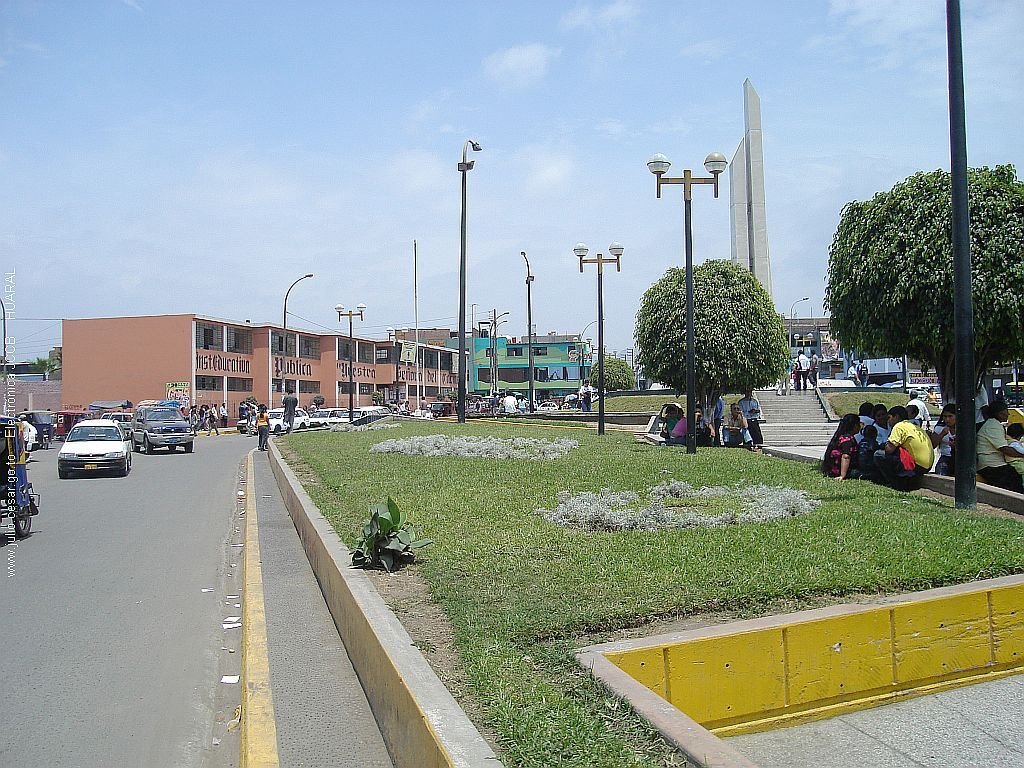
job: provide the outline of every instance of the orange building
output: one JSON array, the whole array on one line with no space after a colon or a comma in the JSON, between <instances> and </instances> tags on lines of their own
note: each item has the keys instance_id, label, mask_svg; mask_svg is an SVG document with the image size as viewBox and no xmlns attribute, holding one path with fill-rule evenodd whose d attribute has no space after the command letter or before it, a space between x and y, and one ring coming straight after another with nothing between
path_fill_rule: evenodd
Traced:
<instances>
[{"instance_id":1,"label":"orange building","mask_svg":"<svg viewBox=\"0 0 1024 768\"><path fill-rule=\"evenodd\" d=\"M328 406L348 406L350 366L355 405L372 405L375 392L386 402L399 402L415 397L416 365L399 359L402 341L354 338L351 345L347 334L318 333L265 324L241 323L193 314L64 320L62 333L63 403L65 408L81 408L96 400L186 399L195 405L226 403L232 416L241 402L251 396L272 407L278 406L287 387L295 393L304 408L319 394ZM422 343L419 347L421 385L425 401L446 400L457 385L452 350ZM414 352L400 357L416 360Z\"/></svg>"}]
</instances>

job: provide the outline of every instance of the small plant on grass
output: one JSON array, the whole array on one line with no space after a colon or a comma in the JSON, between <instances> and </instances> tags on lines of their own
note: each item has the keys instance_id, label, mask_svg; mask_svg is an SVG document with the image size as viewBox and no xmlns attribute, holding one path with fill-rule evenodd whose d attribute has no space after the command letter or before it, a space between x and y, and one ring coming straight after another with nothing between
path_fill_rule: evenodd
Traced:
<instances>
[{"instance_id":1,"label":"small plant on grass","mask_svg":"<svg viewBox=\"0 0 1024 768\"><path fill-rule=\"evenodd\" d=\"M382 568L389 572L415 560L415 550L432 543L430 539L417 539L415 531L409 523L407 515L402 511L394 500L389 497L386 503L373 504L369 507L370 517L363 527L361 536L354 541L352 551L352 566L364 568Z\"/></svg>"}]
</instances>

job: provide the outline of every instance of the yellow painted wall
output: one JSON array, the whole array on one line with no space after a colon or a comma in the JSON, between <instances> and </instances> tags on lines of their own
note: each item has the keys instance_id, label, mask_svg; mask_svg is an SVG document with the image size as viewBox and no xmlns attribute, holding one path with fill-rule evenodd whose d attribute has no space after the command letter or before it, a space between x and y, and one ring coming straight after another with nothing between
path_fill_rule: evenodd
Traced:
<instances>
[{"instance_id":1,"label":"yellow painted wall","mask_svg":"<svg viewBox=\"0 0 1024 768\"><path fill-rule=\"evenodd\" d=\"M708 729L725 736L755 731L802 720L815 719L941 688L975 681L981 676L1001 676L1024 668L1024 585L1010 585L852 611L844 614L801 621L797 613L791 623L716 636L694 638L680 643L605 653L611 662Z\"/></svg>"}]
</instances>

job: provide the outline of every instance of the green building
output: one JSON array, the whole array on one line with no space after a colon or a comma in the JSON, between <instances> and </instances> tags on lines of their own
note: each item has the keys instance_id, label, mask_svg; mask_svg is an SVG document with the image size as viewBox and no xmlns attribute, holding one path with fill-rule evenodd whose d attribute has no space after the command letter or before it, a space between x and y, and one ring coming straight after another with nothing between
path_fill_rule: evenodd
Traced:
<instances>
[{"instance_id":1,"label":"green building","mask_svg":"<svg viewBox=\"0 0 1024 768\"><path fill-rule=\"evenodd\" d=\"M534 385L536 401L561 400L566 395L577 392L589 375L592 364L592 347L575 335L546 334L533 336L534 364ZM474 337L471 351L469 391L473 394L488 395L493 391L499 392L510 391L527 395L529 390L529 345L525 338L489 337L479 330ZM492 389L492 380L497 382Z\"/></svg>"}]
</instances>

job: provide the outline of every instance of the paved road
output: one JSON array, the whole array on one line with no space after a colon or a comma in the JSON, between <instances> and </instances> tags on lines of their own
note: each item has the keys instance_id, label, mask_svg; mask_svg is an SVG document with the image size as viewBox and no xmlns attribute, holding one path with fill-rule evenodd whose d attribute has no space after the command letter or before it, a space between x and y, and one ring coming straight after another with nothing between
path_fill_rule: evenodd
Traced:
<instances>
[{"instance_id":1,"label":"paved road","mask_svg":"<svg viewBox=\"0 0 1024 768\"><path fill-rule=\"evenodd\" d=\"M31 478L41 497L41 513L33 522L33 535L19 544L0 546L0 560L9 572L0 574L0 765L17 767L226 766L237 761L237 735L225 728L237 704L239 687L220 683L221 674L237 674L240 651L232 654L222 648L238 649L240 630L222 630L223 617L242 614L226 596L239 594L241 561L234 507L240 461L255 442L240 435L198 439L195 454L134 454L132 473L126 478L100 477L56 479L56 450L39 451L30 465Z\"/></svg>"}]
</instances>

